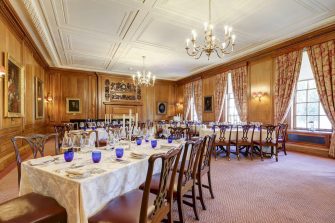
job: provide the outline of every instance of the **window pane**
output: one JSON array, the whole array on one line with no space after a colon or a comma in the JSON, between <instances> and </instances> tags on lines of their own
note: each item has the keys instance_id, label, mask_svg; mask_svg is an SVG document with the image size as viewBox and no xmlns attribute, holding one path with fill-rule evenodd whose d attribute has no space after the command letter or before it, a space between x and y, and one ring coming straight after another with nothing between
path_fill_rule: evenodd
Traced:
<instances>
[{"instance_id":1,"label":"window pane","mask_svg":"<svg viewBox=\"0 0 335 223\"><path fill-rule=\"evenodd\" d=\"M326 115L326 114L323 107L321 103L319 104L320 108L320 115Z\"/></svg>"},{"instance_id":2,"label":"window pane","mask_svg":"<svg viewBox=\"0 0 335 223\"><path fill-rule=\"evenodd\" d=\"M308 83L308 87L309 89L316 88L316 84L314 78L313 80L309 80Z\"/></svg>"},{"instance_id":3,"label":"window pane","mask_svg":"<svg viewBox=\"0 0 335 223\"><path fill-rule=\"evenodd\" d=\"M314 124L314 129L318 129L319 123L318 124L319 120L318 122L318 116L308 116L307 119L307 128L310 128L310 122L313 122Z\"/></svg>"},{"instance_id":4,"label":"window pane","mask_svg":"<svg viewBox=\"0 0 335 223\"><path fill-rule=\"evenodd\" d=\"M319 101L319 97L316 89L312 90L308 90L308 102L315 102Z\"/></svg>"},{"instance_id":5,"label":"window pane","mask_svg":"<svg viewBox=\"0 0 335 223\"><path fill-rule=\"evenodd\" d=\"M320 116L320 129L332 129L331 123L330 122L327 116Z\"/></svg>"},{"instance_id":6,"label":"window pane","mask_svg":"<svg viewBox=\"0 0 335 223\"><path fill-rule=\"evenodd\" d=\"M307 115L318 115L318 113L319 103L308 103L307 106Z\"/></svg>"},{"instance_id":7,"label":"window pane","mask_svg":"<svg viewBox=\"0 0 335 223\"><path fill-rule=\"evenodd\" d=\"M297 91L296 98L296 102L306 102L306 91Z\"/></svg>"},{"instance_id":8,"label":"window pane","mask_svg":"<svg viewBox=\"0 0 335 223\"><path fill-rule=\"evenodd\" d=\"M297 86L297 90L302 90L307 89L307 85L308 81L298 81Z\"/></svg>"},{"instance_id":9,"label":"window pane","mask_svg":"<svg viewBox=\"0 0 335 223\"><path fill-rule=\"evenodd\" d=\"M306 128L306 116L296 116L296 127L299 128Z\"/></svg>"},{"instance_id":10,"label":"window pane","mask_svg":"<svg viewBox=\"0 0 335 223\"><path fill-rule=\"evenodd\" d=\"M298 103L300 104L296 104L296 114L299 115L306 115L306 103Z\"/></svg>"}]
</instances>

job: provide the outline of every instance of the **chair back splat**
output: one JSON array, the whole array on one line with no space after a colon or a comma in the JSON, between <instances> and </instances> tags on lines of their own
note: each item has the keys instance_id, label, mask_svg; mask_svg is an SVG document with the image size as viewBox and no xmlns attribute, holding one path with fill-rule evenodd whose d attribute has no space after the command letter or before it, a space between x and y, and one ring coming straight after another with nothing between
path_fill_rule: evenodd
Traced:
<instances>
[{"instance_id":1,"label":"chair back splat","mask_svg":"<svg viewBox=\"0 0 335 223\"><path fill-rule=\"evenodd\" d=\"M141 206L140 219L140 223L147 222L148 205L148 201L150 190L150 186L153 173L154 167L156 160L161 159L162 164L159 187L158 192L154 201L154 210L151 215L152 222L160 222L167 214L171 209L173 201L173 190L175 178L181 153L181 149L174 149L165 154L158 154L152 155L149 159L149 165L145 184L143 193L143 197Z\"/></svg>"},{"instance_id":2,"label":"chair back splat","mask_svg":"<svg viewBox=\"0 0 335 223\"><path fill-rule=\"evenodd\" d=\"M51 133L53 134L44 135L40 134L36 134L29 136L16 136L11 139L14 149L16 160L18 172L18 185L20 185L21 173L21 166L22 160L17 140L22 140L26 141L31 149L33 156L34 159L38 157L38 153L42 158L44 155L45 145L48 139L55 137L55 154L58 155L59 153L58 134L56 133Z\"/></svg>"}]
</instances>

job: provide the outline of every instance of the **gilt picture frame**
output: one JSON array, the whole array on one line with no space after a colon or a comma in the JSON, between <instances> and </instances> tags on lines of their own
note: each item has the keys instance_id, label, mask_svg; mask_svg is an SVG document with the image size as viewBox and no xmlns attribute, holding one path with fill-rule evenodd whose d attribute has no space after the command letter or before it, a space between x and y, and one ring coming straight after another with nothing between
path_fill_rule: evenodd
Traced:
<instances>
[{"instance_id":1,"label":"gilt picture frame","mask_svg":"<svg viewBox=\"0 0 335 223\"><path fill-rule=\"evenodd\" d=\"M166 115L167 113L167 107L168 109L167 104L166 102L157 102L157 114L160 115Z\"/></svg>"},{"instance_id":2,"label":"gilt picture frame","mask_svg":"<svg viewBox=\"0 0 335 223\"><path fill-rule=\"evenodd\" d=\"M204 112L209 112L207 113L213 112L213 96L204 96L204 104L203 102L204 106Z\"/></svg>"},{"instance_id":3,"label":"gilt picture frame","mask_svg":"<svg viewBox=\"0 0 335 223\"><path fill-rule=\"evenodd\" d=\"M24 67L19 63L13 57L6 52L4 55L4 62L6 74L4 80L4 116L13 118L16 117L24 117L24 98L25 100L24 94L25 88L24 71Z\"/></svg>"},{"instance_id":4,"label":"gilt picture frame","mask_svg":"<svg viewBox=\"0 0 335 223\"><path fill-rule=\"evenodd\" d=\"M35 76L35 82L34 80L35 85L34 87L35 105L35 119L40 119L44 118L44 83L42 80Z\"/></svg>"},{"instance_id":5,"label":"gilt picture frame","mask_svg":"<svg viewBox=\"0 0 335 223\"><path fill-rule=\"evenodd\" d=\"M66 113L77 114L78 114L82 112L81 101L79 98L66 98Z\"/></svg>"}]
</instances>

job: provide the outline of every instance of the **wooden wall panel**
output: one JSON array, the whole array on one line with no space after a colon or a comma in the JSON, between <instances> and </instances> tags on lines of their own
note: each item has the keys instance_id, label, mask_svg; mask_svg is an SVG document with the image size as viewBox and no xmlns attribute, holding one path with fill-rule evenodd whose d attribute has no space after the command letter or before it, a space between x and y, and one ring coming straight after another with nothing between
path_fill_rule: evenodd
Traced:
<instances>
[{"instance_id":1,"label":"wooden wall panel","mask_svg":"<svg viewBox=\"0 0 335 223\"><path fill-rule=\"evenodd\" d=\"M249 72L250 90L249 100L248 115L248 120L253 122L272 123L273 121L273 94L272 90L273 68L273 57L266 57L255 61L252 61L249 65ZM258 98L251 98L250 96L254 92L258 92L260 91L267 94L261 98L260 102Z\"/></svg>"},{"instance_id":2,"label":"wooden wall panel","mask_svg":"<svg viewBox=\"0 0 335 223\"><path fill-rule=\"evenodd\" d=\"M54 97L54 101L49 109L50 113L50 123L56 123L67 122L71 119L92 119L97 118L104 119L105 113L112 114L118 117L123 113L128 114L130 108L132 110L133 114L137 112L139 115L139 121L152 121L165 119L168 120L174 116L176 111L176 89L175 82L158 80L153 87L142 87L142 99L139 101L140 105L132 105L127 102L117 105L104 104L104 83L107 78L112 82L120 82L118 81L132 82L131 77L118 75L96 74L92 72L76 71L57 69L52 69L49 71L50 79L51 91ZM66 97L71 97L80 98L82 103L82 114L66 114ZM157 103L159 101L168 103L167 115L158 115L156 109Z\"/></svg>"},{"instance_id":3,"label":"wooden wall panel","mask_svg":"<svg viewBox=\"0 0 335 223\"><path fill-rule=\"evenodd\" d=\"M45 117L41 119L35 120L34 79L35 75L45 82L45 87L44 91L47 92L47 86L46 81L48 76L42 66L36 61L32 52L22 37L15 32L13 28L9 25L2 15L0 17L0 54L1 65L4 65L4 53L8 53L19 63L24 66L25 88L24 93L25 97L24 104L24 118L10 118L4 117L4 80L0 78L0 147L0 171L6 167L7 165L15 160L13 145L10 140L13 136L30 134L35 133L43 133L45 132L48 120L45 109Z\"/></svg>"},{"instance_id":4,"label":"wooden wall panel","mask_svg":"<svg viewBox=\"0 0 335 223\"><path fill-rule=\"evenodd\" d=\"M206 96L213 96L213 111L211 112L204 112L204 109L203 112L203 121L206 122L214 121L215 119L214 111L215 89L215 76L212 76L212 77L204 79L203 80L202 84L203 92L203 98ZM203 108L204 106L204 101L203 103Z\"/></svg>"}]
</instances>

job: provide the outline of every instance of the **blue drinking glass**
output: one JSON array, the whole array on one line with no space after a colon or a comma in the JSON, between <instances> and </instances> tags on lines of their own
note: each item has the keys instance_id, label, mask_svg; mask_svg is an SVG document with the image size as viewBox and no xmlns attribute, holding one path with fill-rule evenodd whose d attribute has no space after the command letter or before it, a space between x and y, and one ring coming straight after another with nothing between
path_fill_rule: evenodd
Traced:
<instances>
[{"instance_id":1,"label":"blue drinking glass","mask_svg":"<svg viewBox=\"0 0 335 223\"><path fill-rule=\"evenodd\" d=\"M74 151L71 149L70 149L64 152L64 158L66 162L71 162L73 160L74 156Z\"/></svg>"},{"instance_id":2,"label":"blue drinking glass","mask_svg":"<svg viewBox=\"0 0 335 223\"><path fill-rule=\"evenodd\" d=\"M137 145L141 145L142 143L142 138L140 137L136 139L136 141Z\"/></svg>"},{"instance_id":3,"label":"blue drinking glass","mask_svg":"<svg viewBox=\"0 0 335 223\"><path fill-rule=\"evenodd\" d=\"M85 127L82 129L85 131L88 129Z\"/></svg>"},{"instance_id":4,"label":"blue drinking glass","mask_svg":"<svg viewBox=\"0 0 335 223\"><path fill-rule=\"evenodd\" d=\"M173 142L173 138L174 137L170 136L168 138L168 143L172 143Z\"/></svg>"},{"instance_id":5,"label":"blue drinking glass","mask_svg":"<svg viewBox=\"0 0 335 223\"><path fill-rule=\"evenodd\" d=\"M151 140L151 144L152 148L155 148L157 145L157 140Z\"/></svg>"},{"instance_id":6,"label":"blue drinking glass","mask_svg":"<svg viewBox=\"0 0 335 223\"><path fill-rule=\"evenodd\" d=\"M117 148L115 149L116 155L116 156L118 159L122 158L124 153L124 149L122 148Z\"/></svg>"},{"instance_id":7,"label":"blue drinking glass","mask_svg":"<svg viewBox=\"0 0 335 223\"><path fill-rule=\"evenodd\" d=\"M92 151L92 161L95 163L99 163L101 159L101 151Z\"/></svg>"}]
</instances>

